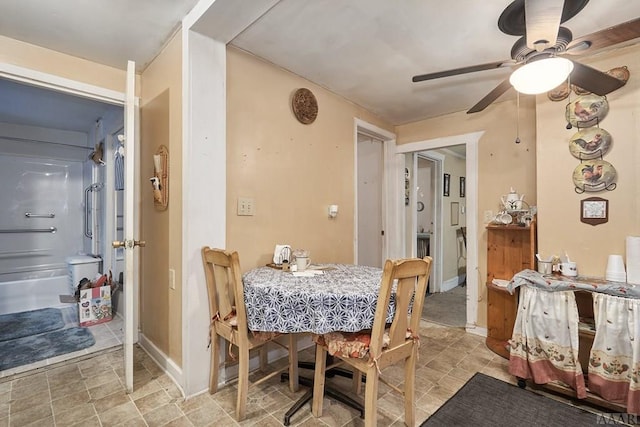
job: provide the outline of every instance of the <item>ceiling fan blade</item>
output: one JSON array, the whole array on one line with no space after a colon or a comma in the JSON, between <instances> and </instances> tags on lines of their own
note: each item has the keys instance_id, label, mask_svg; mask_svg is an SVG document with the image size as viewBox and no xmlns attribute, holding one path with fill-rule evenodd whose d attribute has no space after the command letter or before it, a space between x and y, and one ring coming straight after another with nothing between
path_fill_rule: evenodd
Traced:
<instances>
[{"instance_id":1,"label":"ceiling fan blade","mask_svg":"<svg viewBox=\"0 0 640 427\"><path fill-rule=\"evenodd\" d=\"M511 84L508 79L506 79L502 82L488 94L470 109L467 112L467 114L478 112L483 110L492 103L500 97L500 96L513 86Z\"/></svg>"},{"instance_id":2,"label":"ceiling fan blade","mask_svg":"<svg viewBox=\"0 0 640 427\"><path fill-rule=\"evenodd\" d=\"M564 0L525 0L526 38L528 47L539 52L547 48L555 45L564 5Z\"/></svg>"},{"instance_id":3,"label":"ceiling fan blade","mask_svg":"<svg viewBox=\"0 0 640 427\"><path fill-rule=\"evenodd\" d=\"M626 82L618 79L600 71L580 63L574 61L574 68L570 75L570 79L573 84L598 95L603 96L623 86Z\"/></svg>"},{"instance_id":4,"label":"ceiling fan blade","mask_svg":"<svg viewBox=\"0 0 640 427\"><path fill-rule=\"evenodd\" d=\"M640 37L640 17L636 19L611 27L574 39L567 47L567 53L583 54L586 49L580 47L587 44L589 52L604 48L628 41Z\"/></svg>"},{"instance_id":5,"label":"ceiling fan blade","mask_svg":"<svg viewBox=\"0 0 640 427\"><path fill-rule=\"evenodd\" d=\"M496 62L488 63L483 64L465 67L432 73L414 76L412 79L413 82L418 82L457 75L480 71L489 70L511 65L510 61L500 61Z\"/></svg>"}]
</instances>

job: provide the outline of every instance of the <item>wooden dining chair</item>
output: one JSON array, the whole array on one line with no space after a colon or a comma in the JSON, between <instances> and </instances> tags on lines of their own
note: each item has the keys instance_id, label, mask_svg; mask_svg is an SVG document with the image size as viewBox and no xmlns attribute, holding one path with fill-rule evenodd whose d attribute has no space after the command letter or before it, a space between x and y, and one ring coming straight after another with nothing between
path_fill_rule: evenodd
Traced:
<instances>
[{"instance_id":1,"label":"wooden dining chair","mask_svg":"<svg viewBox=\"0 0 640 427\"><path fill-rule=\"evenodd\" d=\"M202 252L208 294L211 323L210 329L211 351L209 393L217 392L220 363L220 336L228 342L230 355L233 346L237 348L238 358L238 386L236 409L236 419L241 422L246 416L246 406L249 383L249 352L255 349L260 349L260 368L264 371L267 364L267 343L272 342L288 350L288 365L264 376L250 385L255 386L285 371L289 371L289 384L291 391L297 391L298 380L297 342L295 334L287 334L288 345L281 344L277 339L282 334L252 333L248 328L247 316L244 300L244 294L238 253L203 247Z\"/></svg>"},{"instance_id":2,"label":"wooden dining chair","mask_svg":"<svg viewBox=\"0 0 640 427\"><path fill-rule=\"evenodd\" d=\"M387 260L384 267L379 296L377 302L374 322L371 330L354 333L329 334L314 337L317 344L312 411L315 417L322 416L325 379L326 370L343 363L354 368L354 387L358 393L363 373L366 377L364 404L365 410L365 427L376 426L378 387L380 380L394 390L404 395L405 424L412 427L415 423L415 409L414 398L416 361L418 352L418 332L432 259L428 256L422 259ZM383 368L400 362L404 362L404 388L402 389L385 381L380 375ZM387 310L392 294L395 298L395 314L390 327L386 324ZM336 364L326 367L327 351L340 361ZM339 335L340 343L332 342ZM353 340L353 345L348 344L348 340ZM348 349L342 352L339 348Z\"/></svg>"}]
</instances>

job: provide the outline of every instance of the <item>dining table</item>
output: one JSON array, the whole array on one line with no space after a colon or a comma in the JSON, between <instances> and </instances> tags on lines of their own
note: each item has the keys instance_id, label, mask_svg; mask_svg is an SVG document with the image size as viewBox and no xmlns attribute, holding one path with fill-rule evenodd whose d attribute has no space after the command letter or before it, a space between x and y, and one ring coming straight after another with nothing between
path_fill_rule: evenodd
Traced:
<instances>
[{"instance_id":1,"label":"dining table","mask_svg":"<svg viewBox=\"0 0 640 427\"><path fill-rule=\"evenodd\" d=\"M382 277L382 268L345 264L315 264L300 272L285 271L276 267L267 266L255 268L243 274L244 297L249 330L259 332L300 333L325 334L331 332L355 332L372 328ZM285 415L284 425L289 425L290 417L312 398L312 379L300 376L300 384L311 387L291 408ZM327 386L324 392L329 396L359 410L363 417L364 411L363 405L344 393ZM387 320L391 323L395 310L395 301L393 294L387 310ZM341 375L348 376L352 373L332 369L327 375ZM314 363L300 363L301 368L314 369Z\"/></svg>"}]
</instances>

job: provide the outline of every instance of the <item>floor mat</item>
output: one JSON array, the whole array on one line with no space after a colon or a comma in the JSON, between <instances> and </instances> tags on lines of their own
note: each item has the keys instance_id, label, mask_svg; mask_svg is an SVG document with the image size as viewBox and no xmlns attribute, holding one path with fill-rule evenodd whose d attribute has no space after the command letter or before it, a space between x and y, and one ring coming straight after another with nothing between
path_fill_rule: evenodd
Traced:
<instances>
[{"instance_id":1,"label":"floor mat","mask_svg":"<svg viewBox=\"0 0 640 427\"><path fill-rule=\"evenodd\" d=\"M616 422L574 406L532 392L477 372L460 390L423 423L420 427L446 427L455 426L496 427L531 426L560 427L573 426L593 426L599 424L605 424L616 425Z\"/></svg>"},{"instance_id":2,"label":"floor mat","mask_svg":"<svg viewBox=\"0 0 640 427\"><path fill-rule=\"evenodd\" d=\"M60 310L55 308L44 308L44 309L0 315L0 341L5 341L56 330L63 328L65 324Z\"/></svg>"},{"instance_id":3,"label":"floor mat","mask_svg":"<svg viewBox=\"0 0 640 427\"><path fill-rule=\"evenodd\" d=\"M14 367L28 364L56 356L84 349L89 347L95 344L95 339L89 329L80 327L71 327L41 334L24 337L0 342L0 371Z\"/></svg>"}]
</instances>

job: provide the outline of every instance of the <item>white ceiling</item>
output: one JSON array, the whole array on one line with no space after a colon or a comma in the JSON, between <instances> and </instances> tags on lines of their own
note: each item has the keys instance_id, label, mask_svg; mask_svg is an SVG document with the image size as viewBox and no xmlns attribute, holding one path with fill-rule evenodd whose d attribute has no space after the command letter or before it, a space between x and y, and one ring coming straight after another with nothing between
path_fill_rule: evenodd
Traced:
<instances>
[{"instance_id":1,"label":"white ceiling","mask_svg":"<svg viewBox=\"0 0 640 427\"><path fill-rule=\"evenodd\" d=\"M410 82L413 75L509 59L511 47L518 37L503 34L497 27L498 17L511 0L457 1L421 0L251 0L265 5L268 11L234 39L231 44L312 81L360 105L393 124L401 124L469 108L509 75L509 69L505 68L417 83ZM135 60L140 71L150 63L174 32L185 14L196 4L198 0L61 0L44 2L40 0L3 0L0 4L0 34L5 36L123 69L128 59ZM573 32L575 38L627 21L640 16L640 0L591 0L577 16L563 24ZM232 3L238 0L217 0L216 4L225 2ZM514 96L514 91L510 90L503 97Z\"/></svg>"}]
</instances>

